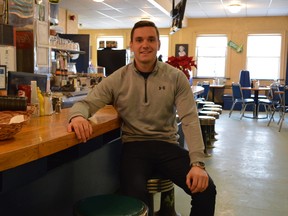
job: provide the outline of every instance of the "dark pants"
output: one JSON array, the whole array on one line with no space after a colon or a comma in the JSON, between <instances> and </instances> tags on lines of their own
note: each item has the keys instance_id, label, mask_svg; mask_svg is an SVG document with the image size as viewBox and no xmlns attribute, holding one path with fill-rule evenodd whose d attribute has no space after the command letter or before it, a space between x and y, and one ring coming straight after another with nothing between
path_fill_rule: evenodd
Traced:
<instances>
[{"instance_id":1,"label":"dark pants","mask_svg":"<svg viewBox=\"0 0 288 216\"><path fill-rule=\"evenodd\" d=\"M120 179L121 187L121 191L123 194L137 198L148 204L149 195L146 187L147 183L147 180L157 173L158 176L169 179L184 190L192 198L191 203L192 206L190 216L210 216L214 215L215 206L216 190L213 180L209 177L209 186L204 192L192 194L186 184L186 176L190 169L190 161L188 151L178 145L159 141L145 141L141 142L131 142L123 144Z\"/></svg>"}]
</instances>

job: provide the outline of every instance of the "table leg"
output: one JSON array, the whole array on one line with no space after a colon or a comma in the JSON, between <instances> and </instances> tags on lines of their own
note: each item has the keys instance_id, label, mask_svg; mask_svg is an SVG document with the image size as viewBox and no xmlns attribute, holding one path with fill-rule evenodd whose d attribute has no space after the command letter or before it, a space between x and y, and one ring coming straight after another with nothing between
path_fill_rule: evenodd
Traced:
<instances>
[{"instance_id":1,"label":"table leg","mask_svg":"<svg viewBox=\"0 0 288 216\"><path fill-rule=\"evenodd\" d=\"M214 102L215 89L216 88L212 88L212 101Z\"/></svg>"},{"instance_id":2,"label":"table leg","mask_svg":"<svg viewBox=\"0 0 288 216\"><path fill-rule=\"evenodd\" d=\"M254 92L254 97L255 107L254 111L253 115L254 113L254 118L258 118L258 114L259 102L258 103L259 92L260 91L256 90Z\"/></svg>"}]
</instances>

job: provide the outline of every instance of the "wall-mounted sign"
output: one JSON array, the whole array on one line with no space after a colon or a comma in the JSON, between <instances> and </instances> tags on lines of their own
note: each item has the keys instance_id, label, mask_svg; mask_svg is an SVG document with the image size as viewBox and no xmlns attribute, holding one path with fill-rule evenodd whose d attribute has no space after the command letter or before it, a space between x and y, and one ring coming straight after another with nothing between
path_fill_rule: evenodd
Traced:
<instances>
[{"instance_id":1,"label":"wall-mounted sign","mask_svg":"<svg viewBox=\"0 0 288 216\"><path fill-rule=\"evenodd\" d=\"M228 46L229 46L233 49L238 53L241 53L243 50L243 45L238 45L232 41L231 40L228 42Z\"/></svg>"},{"instance_id":2,"label":"wall-mounted sign","mask_svg":"<svg viewBox=\"0 0 288 216\"><path fill-rule=\"evenodd\" d=\"M0 65L0 89L5 89L6 87L6 66L4 65Z\"/></svg>"}]
</instances>

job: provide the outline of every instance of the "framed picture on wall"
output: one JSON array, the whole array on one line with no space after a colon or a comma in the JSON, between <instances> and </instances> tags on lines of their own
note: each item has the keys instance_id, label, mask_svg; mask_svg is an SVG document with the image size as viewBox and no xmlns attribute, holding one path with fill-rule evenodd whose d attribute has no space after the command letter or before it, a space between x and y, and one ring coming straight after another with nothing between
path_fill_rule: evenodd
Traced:
<instances>
[{"instance_id":1,"label":"framed picture on wall","mask_svg":"<svg viewBox=\"0 0 288 216\"><path fill-rule=\"evenodd\" d=\"M6 89L6 65L0 65L0 89Z\"/></svg>"},{"instance_id":2,"label":"framed picture on wall","mask_svg":"<svg viewBox=\"0 0 288 216\"><path fill-rule=\"evenodd\" d=\"M175 57L186 56L184 55L188 56L188 44L176 44L175 47Z\"/></svg>"}]
</instances>

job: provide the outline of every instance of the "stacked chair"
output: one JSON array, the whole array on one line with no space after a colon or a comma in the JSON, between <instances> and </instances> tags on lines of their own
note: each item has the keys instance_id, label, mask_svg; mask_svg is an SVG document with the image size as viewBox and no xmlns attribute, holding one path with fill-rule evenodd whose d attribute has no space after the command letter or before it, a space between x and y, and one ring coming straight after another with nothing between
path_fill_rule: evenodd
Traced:
<instances>
[{"instance_id":1,"label":"stacked chair","mask_svg":"<svg viewBox=\"0 0 288 216\"><path fill-rule=\"evenodd\" d=\"M266 99L262 98L259 99L258 102L259 103L258 110L260 106L264 106L265 111L266 113L266 117L268 118L270 114L271 117L273 112L274 112L280 107L281 103L281 95L277 93L279 90L279 85L273 84L271 84L269 93L267 98ZM259 110L258 111L259 113Z\"/></svg>"},{"instance_id":2,"label":"stacked chair","mask_svg":"<svg viewBox=\"0 0 288 216\"><path fill-rule=\"evenodd\" d=\"M278 130L280 133L282 126L283 122L285 119L285 115L288 111L288 85L287 85L283 87L279 87L280 92L275 92L275 94L279 94L279 95L281 98L280 105L279 103L276 107L272 107L274 108L271 115L268 123L267 125L268 127L273 119L274 121L274 116L275 112L279 112L279 119L277 124L279 125L279 130Z\"/></svg>"},{"instance_id":3,"label":"stacked chair","mask_svg":"<svg viewBox=\"0 0 288 216\"><path fill-rule=\"evenodd\" d=\"M283 122L285 119L285 115L288 111L288 85L287 85L281 90L283 91L282 104L282 108L280 109L280 113L279 128L279 133L281 130Z\"/></svg>"}]
</instances>

